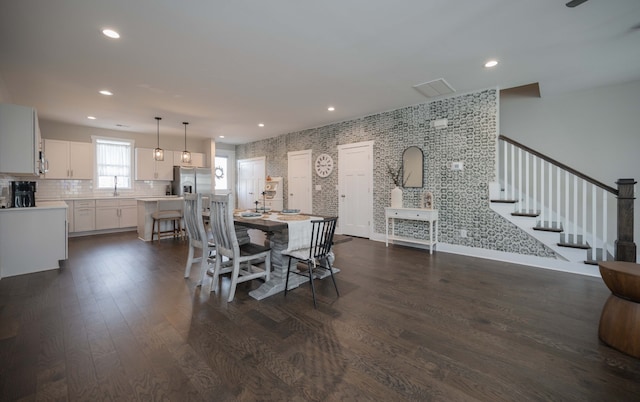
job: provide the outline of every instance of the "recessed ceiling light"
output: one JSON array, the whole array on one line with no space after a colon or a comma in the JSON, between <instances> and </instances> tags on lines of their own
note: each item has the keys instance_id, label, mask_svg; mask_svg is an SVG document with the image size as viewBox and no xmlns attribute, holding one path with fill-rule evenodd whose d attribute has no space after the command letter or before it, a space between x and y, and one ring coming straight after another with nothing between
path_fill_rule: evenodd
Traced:
<instances>
[{"instance_id":1,"label":"recessed ceiling light","mask_svg":"<svg viewBox=\"0 0 640 402\"><path fill-rule=\"evenodd\" d=\"M488 68L495 67L498 63L498 61L494 60L489 60L491 61L486 62L484 66Z\"/></svg>"},{"instance_id":2,"label":"recessed ceiling light","mask_svg":"<svg viewBox=\"0 0 640 402\"><path fill-rule=\"evenodd\" d=\"M113 95L113 93L107 90L102 90L98 92L103 95L109 96Z\"/></svg>"},{"instance_id":3,"label":"recessed ceiling light","mask_svg":"<svg viewBox=\"0 0 640 402\"><path fill-rule=\"evenodd\" d=\"M102 33L106 36L110 38L116 39L120 38L120 37L119 33L114 30L110 29L103 29Z\"/></svg>"},{"instance_id":4,"label":"recessed ceiling light","mask_svg":"<svg viewBox=\"0 0 640 402\"><path fill-rule=\"evenodd\" d=\"M263 123L259 123L258 125L259 127L263 127L266 125Z\"/></svg>"},{"instance_id":5,"label":"recessed ceiling light","mask_svg":"<svg viewBox=\"0 0 640 402\"><path fill-rule=\"evenodd\" d=\"M93 116L87 116L87 119L94 120L97 118Z\"/></svg>"},{"instance_id":6,"label":"recessed ceiling light","mask_svg":"<svg viewBox=\"0 0 640 402\"><path fill-rule=\"evenodd\" d=\"M335 109L333 106L329 106L327 110L330 111L334 111Z\"/></svg>"},{"instance_id":7,"label":"recessed ceiling light","mask_svg":"<svg viewBox=\"0 0 640 402\"><path fill-rule=\"evenodd\" d=\"M225 138L225 136L224 135L220 135L219 138Z\"/></svg>"}]
</instances>

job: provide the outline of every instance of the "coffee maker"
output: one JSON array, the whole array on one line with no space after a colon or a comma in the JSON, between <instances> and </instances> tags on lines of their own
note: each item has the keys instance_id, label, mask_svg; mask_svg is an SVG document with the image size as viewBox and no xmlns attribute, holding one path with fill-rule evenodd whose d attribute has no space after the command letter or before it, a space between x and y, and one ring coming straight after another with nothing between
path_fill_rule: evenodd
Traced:
<instances>
[{"instance_id":1,"label":"coffee maker","mask_svg":"<svg viewBox=\"0 0 640 402\"><path fill-rule=\"evenodd\" d=\"M11 207L36 207L35 201L36 182L34 181L11 181Z\"/></svg>"}]
</instances>

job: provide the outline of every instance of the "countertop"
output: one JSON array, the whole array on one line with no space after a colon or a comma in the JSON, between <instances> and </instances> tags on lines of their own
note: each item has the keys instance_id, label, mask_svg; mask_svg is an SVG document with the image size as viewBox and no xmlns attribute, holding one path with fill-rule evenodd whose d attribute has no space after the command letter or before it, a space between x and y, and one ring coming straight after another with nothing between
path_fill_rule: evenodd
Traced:
<instances>
[{"instance_id":1,"label":"countertop","mask_svg":"<svg viewBox=\"0 0 640 402\"><path fill-rule=\"evenodd\" d=\"M36 203L44 202L59 201L91 200L103 200L124 199L147 200L171 199L175 198L176 199L181 198L177 195L161 196L130 195L111 196L77 196L50 197L36 198Z\"/></svg>"},{"instance_id":2,"label":"countertop","mask_svg":"<svg viewBox=\"0 0 640 402\"><path fill-rule=\"evenodd\" d=\"M36 207L14 208L1 208L0 213L8 212L6 213L15 212L24 212L41 210L46 209L58 209L62 208L67 209L67 204L63 201L36 201Z\"/></svg>"},{"instance_id":3,"label":"countertop","mask_svg":"<svg viewBox=\"0 0 640 402\"><path fill-rule=\"evenodd\" d=\"M175 196L166 196L162 197L138 197L134 198L138 201L145 202L154 202L168 200L183 200L183 197Z\"/></svg>"}]
</instances>

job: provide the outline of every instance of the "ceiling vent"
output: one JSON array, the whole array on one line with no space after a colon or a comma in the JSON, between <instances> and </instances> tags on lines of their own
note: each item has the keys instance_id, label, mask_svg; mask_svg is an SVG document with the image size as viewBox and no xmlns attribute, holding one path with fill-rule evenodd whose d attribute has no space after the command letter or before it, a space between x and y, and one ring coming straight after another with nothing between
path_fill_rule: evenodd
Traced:
<instances>
[{"instance_id":1,"label":"ceiling vent","mask_svg":"<svg viewBox=\"0 0 640 402\"><path fill-rule=\"evenodd\" d=\"M435 97L452 94L456 91L442 78L427 82L413 86L416 90L425 96L430 98Z\"/></svg>"}]
</instances>

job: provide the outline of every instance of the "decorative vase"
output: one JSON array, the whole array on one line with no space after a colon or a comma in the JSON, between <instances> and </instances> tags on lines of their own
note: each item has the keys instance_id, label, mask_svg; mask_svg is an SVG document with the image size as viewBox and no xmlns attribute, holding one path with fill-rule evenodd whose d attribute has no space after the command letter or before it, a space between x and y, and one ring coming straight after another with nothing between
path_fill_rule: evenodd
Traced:
<instances>
[{"instance_id":1,"label":"decorative vase","mask_svg":"<svg viewBox=\"0 0 640 402\"><path fill-rule=\"evenodd\" d=\"M391 207L394 208L402 208L403 206L403 192L401 188L397 186L395 188L391 190Z\"/></svg>"}]
</instances>

